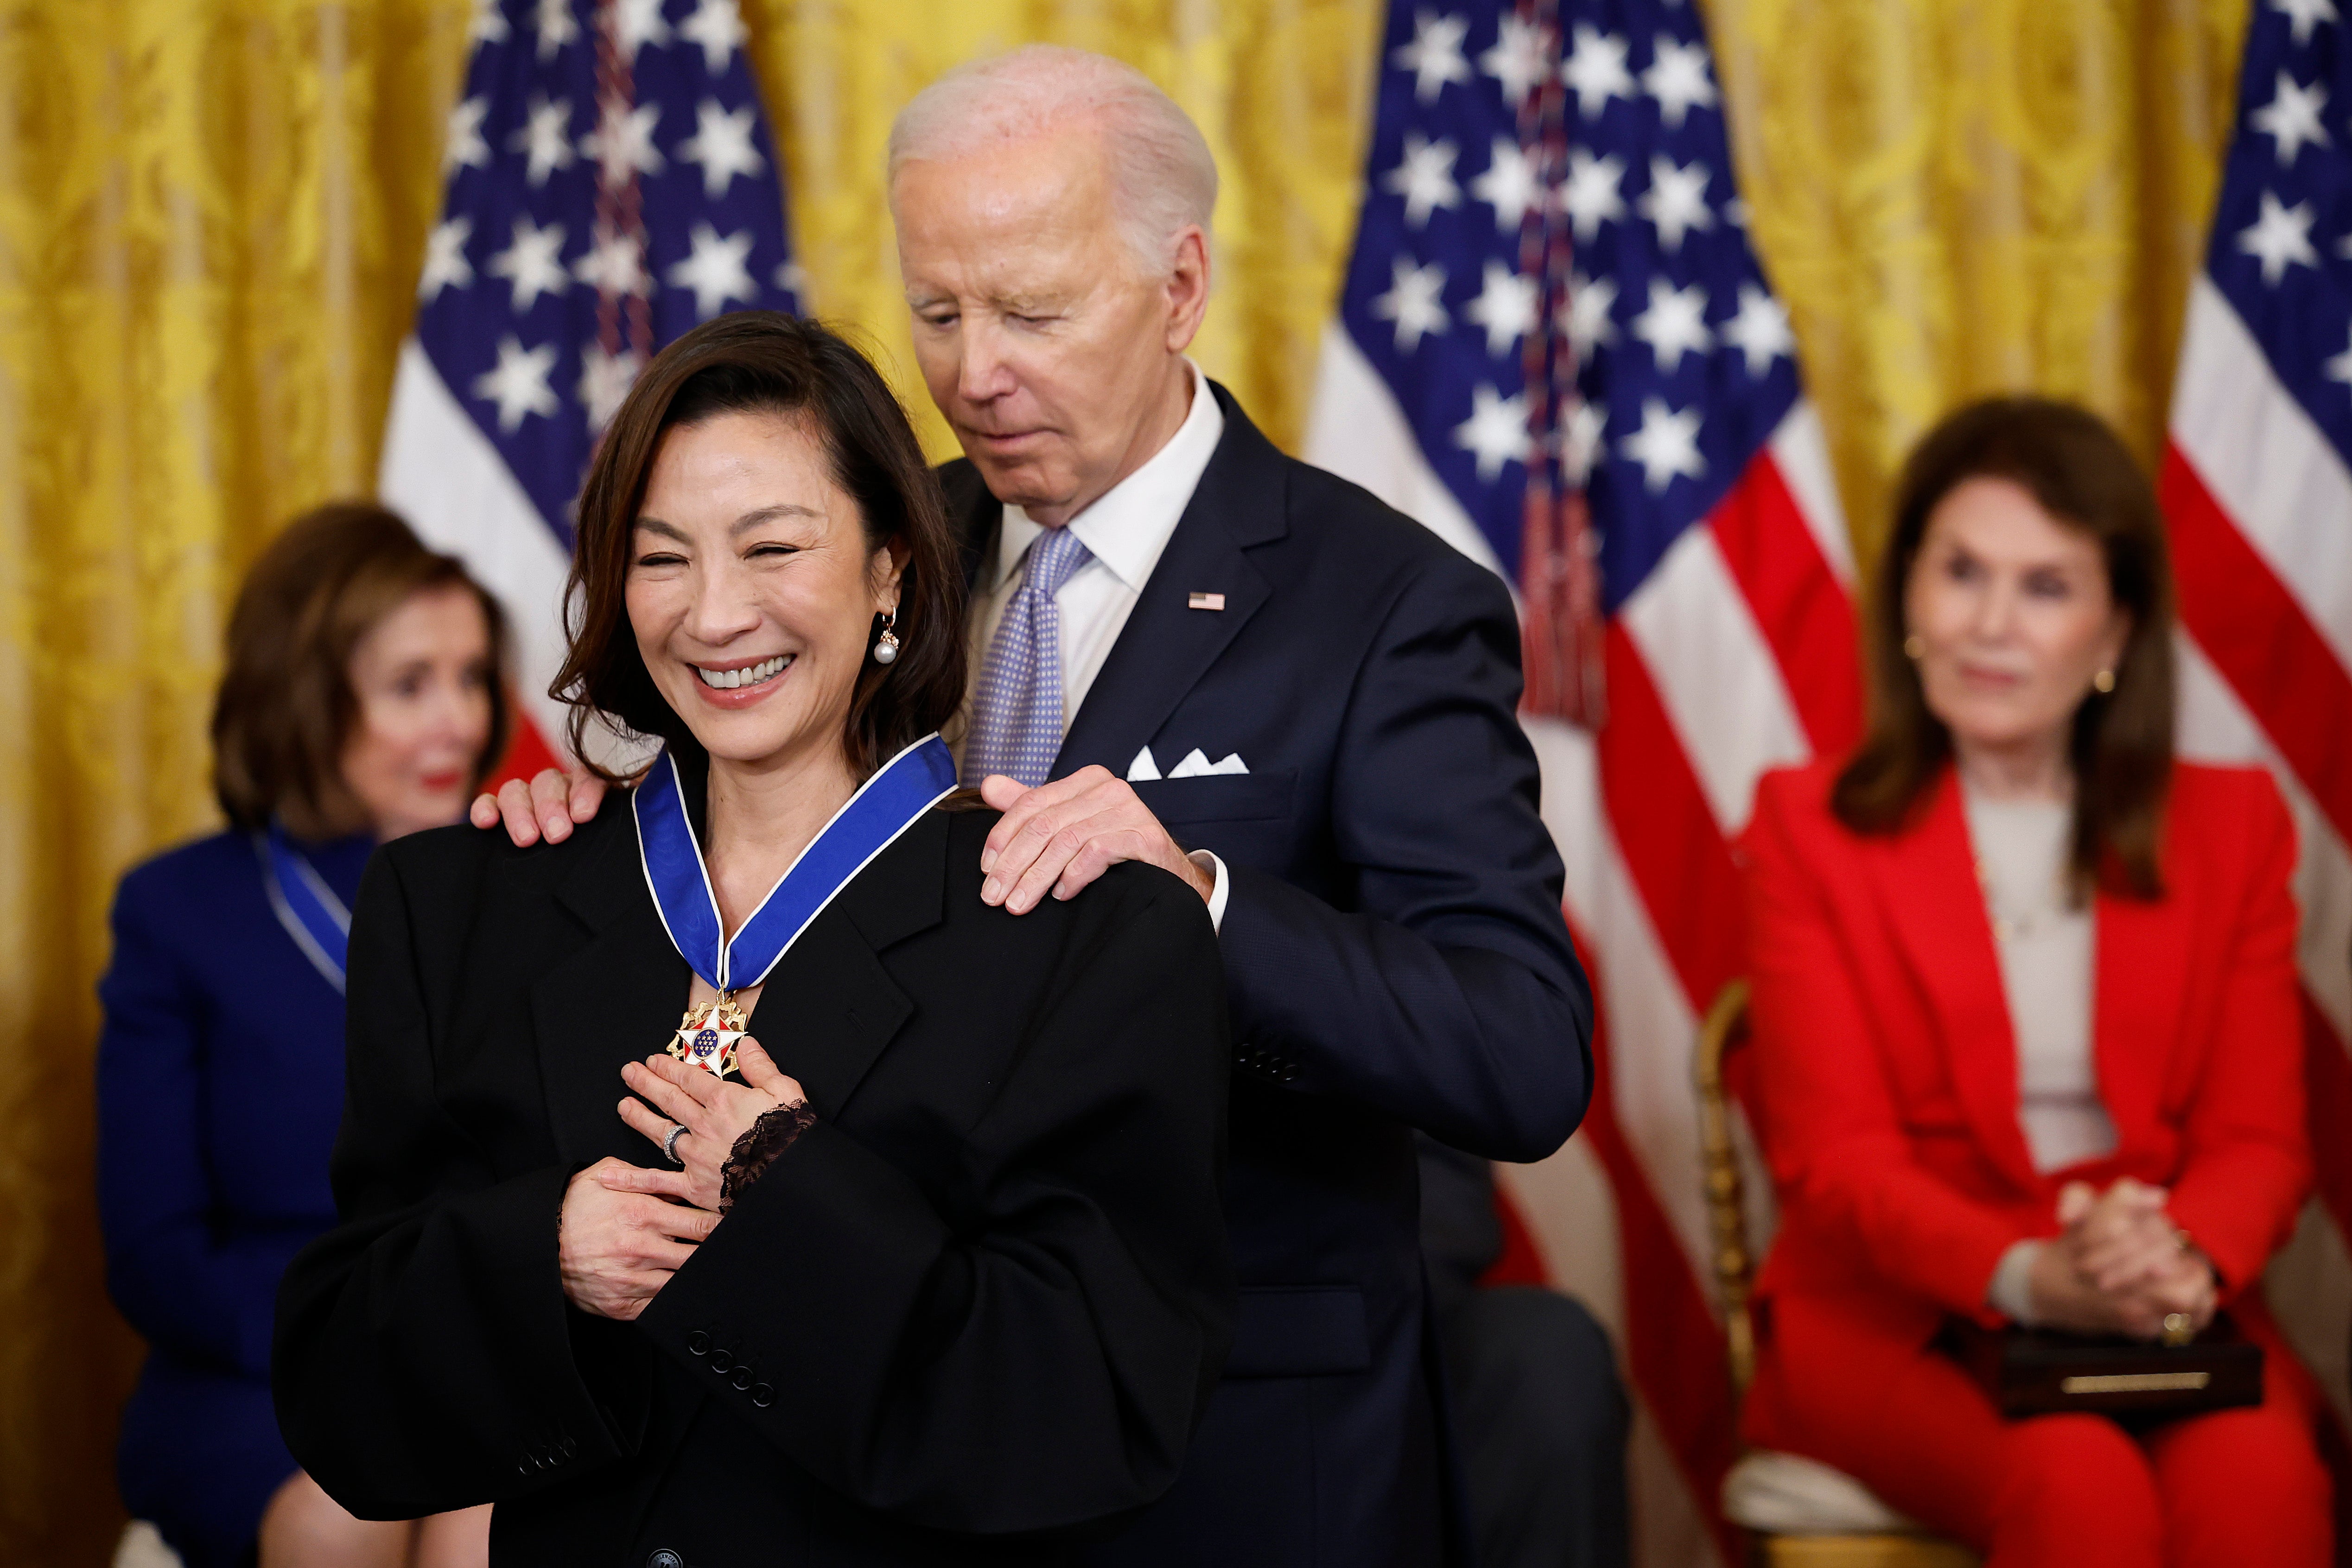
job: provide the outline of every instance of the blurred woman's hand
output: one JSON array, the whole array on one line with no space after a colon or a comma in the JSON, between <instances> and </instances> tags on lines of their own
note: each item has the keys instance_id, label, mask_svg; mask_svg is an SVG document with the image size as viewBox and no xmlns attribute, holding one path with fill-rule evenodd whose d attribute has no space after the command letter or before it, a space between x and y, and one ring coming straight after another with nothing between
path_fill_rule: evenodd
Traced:
<instances>
[{"instance_id":1,"label":"blurred woman's hand","mask_svg":"<svg viewBox=\"0 0 2352 1568\"><path fill-rule=\"evenodd\" d=\"M570 836L574 824L589 821L596 815L608 788L604 781L586 772L568 773L551 767L541 771L527 784L520 779L508 779L495 795L485 791L474 799L468 815L473 825L483 830L504 826L514 844L528 848L544 837L550 842L562 842Z\"/></svg>"},{"instance_id":2,"label":"blurred woman's hand","mask_svg":"<svg viewBox=\"0 0 2352 1568\"><path fill-rule=\"evenodd\" d=\"M2083 1183L2070 1184L2060 1195L2057 1216L2065 1228L2061 1236L2040 1249L2028 1280L2037 1320L2053 1326L2087 1333L2118 1333L2151 1341L2162 1336L2168 1316L2184 1313L2199 1333L2210 1322L2218 1303L2218 1283L2208 1261L2186 1245L2168 1215L2167 1191L2125 1177L2100 1193Z\"/></svg>"}]
</instances>

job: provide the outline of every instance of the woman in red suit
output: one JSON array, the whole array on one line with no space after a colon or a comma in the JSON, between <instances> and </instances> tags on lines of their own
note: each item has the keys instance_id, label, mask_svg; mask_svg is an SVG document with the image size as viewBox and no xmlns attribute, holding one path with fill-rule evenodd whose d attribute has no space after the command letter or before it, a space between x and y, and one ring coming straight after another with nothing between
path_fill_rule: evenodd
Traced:
<instances>
[{"instance_id":1,"label":"woman in red suit","mask_svg":"<svg viewBox=\"0 0 2352 1568\"><path fill-rule=\"evenodd\" d=\"M2066 405L2014 398L1965 409L1926 439L1904 474L1870 627L1874 702L1871 731L1851 760L1768 776L1748 836L1759 1125L1781 1201L1781 1228L1759 1284L1759 1360L1745 1417L1749 1442L1823 1460L2005 1568L2247 1564L2320 1568L2331 1558L2330 1485L2314 1448L2317 1393L2263 1307L2258 1280L2291 1228L2308 1185L2289 818L2267 776L2173 760L2172 590L2157 501L2126 449L2096 418ZM2202 1328L2220 1306L2266 1350L2264 1404L2134 1431L2075 1413L2008 1421L1935 1342L1948 1318L2153 1338Z\"/></svg>"}]
</instances>

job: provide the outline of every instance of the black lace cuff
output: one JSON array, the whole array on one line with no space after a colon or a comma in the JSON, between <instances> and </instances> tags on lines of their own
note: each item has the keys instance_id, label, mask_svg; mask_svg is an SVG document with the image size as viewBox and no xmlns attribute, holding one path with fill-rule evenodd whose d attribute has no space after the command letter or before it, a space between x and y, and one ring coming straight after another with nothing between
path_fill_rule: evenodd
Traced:
<instances>
[{"instance_id":1,"label":"black lace cuff","mask_svg":"<svg viewBox=\"0 0 2352 1568\"><path fill-rule=\"evenodd\" d=\"M737 1197L816 1121L815 1112L804 1100L774 1108L761 1115L735 1143L723 1167L719 1209L722 1215L730 1210Z\"/></svg>"}]
</instances>

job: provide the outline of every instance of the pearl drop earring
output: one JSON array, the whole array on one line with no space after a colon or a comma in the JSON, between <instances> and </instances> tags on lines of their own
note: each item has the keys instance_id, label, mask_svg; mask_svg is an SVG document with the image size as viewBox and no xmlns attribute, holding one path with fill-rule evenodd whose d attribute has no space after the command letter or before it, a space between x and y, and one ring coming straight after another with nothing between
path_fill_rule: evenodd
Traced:
<instances>
[{"instance_id":1,"label":"pearl drop earring","mask_svg":"<svg viewBox=\"0 0 2352 1568\"><path fill-rule=\"evenodd\" d=\"M894 607L885 614L885 626L872 650L872 657L876 663L886 666L894 663L899 654L900 642L895 632L896 611Z\"/></svg>"}]
</instances>

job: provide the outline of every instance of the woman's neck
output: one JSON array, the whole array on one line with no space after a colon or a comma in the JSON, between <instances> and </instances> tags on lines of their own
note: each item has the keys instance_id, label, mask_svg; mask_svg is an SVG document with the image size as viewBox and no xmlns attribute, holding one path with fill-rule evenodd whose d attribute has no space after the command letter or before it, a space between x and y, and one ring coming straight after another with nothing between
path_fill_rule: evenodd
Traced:
<instances>
[{"instance_id":1,"label":"woman's neck","mask_svg":"<svg viewBox=\"0 0 2352 1568\"><path fill-rule=\"evenodd\" d=\"M1953 739L1955 768L1963 787L1979 800L2000 801L2072 801L2075 783L2063 732L2054 735L2000 745L1970 742L1956 735Z\"/></svg>"},{"instance_id":2,"label":"woman's neck","mask_svg":"<svg viewBox=\"0 0 2352 1568\"><path fill-rule=\"evenodd\" d=\"M839 747L830 747L806 758L742 764L713 757L709 772L706 863L726 930L731 936L752 913L817 833L856 792L858 784Z\"/></svg>"}]
</instances>

